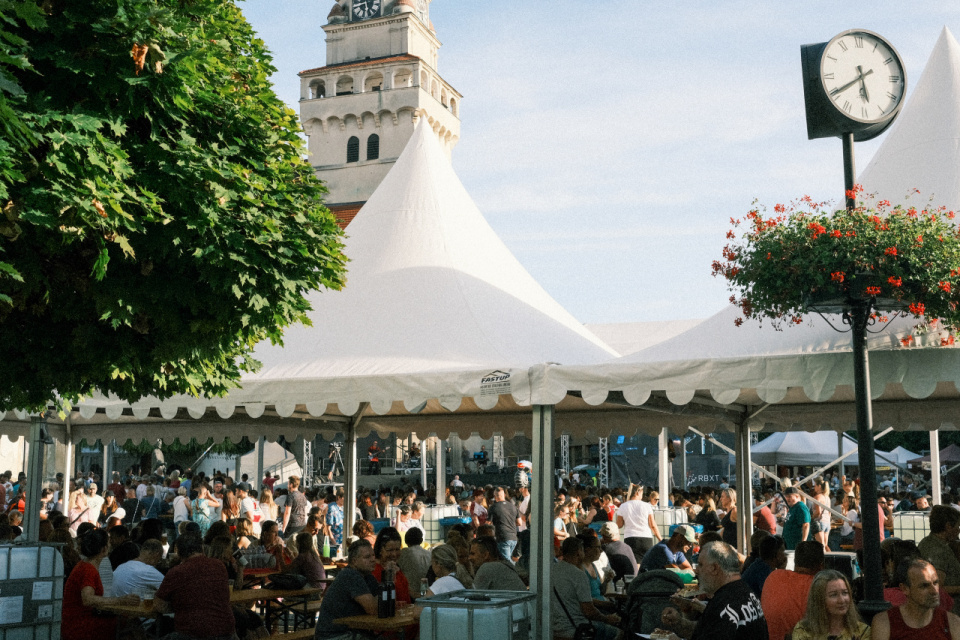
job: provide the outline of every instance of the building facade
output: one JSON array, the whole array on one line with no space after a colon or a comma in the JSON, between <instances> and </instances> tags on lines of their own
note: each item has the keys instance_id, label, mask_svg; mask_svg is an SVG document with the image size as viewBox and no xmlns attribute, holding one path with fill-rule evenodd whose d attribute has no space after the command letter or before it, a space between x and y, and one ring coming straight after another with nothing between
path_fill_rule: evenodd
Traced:
<instances>
[{"instance_id":1,"label":"building facade","mask_svg":"<svg viewBox=\"0 0 960 640\"><path fill-rule=\"evenodd\" d=\"M323 27L326 37L326 66L300 72L300 118L308 140L310 159L319 177L329 188L327 204L345 226L378 186L404 148L420 118L424 118L438 136L449 155L459 138L461 96L438 72L438 51L441 46L429 17L429 0L339 0L332 8Z\"/></svg>"}]
</instances>

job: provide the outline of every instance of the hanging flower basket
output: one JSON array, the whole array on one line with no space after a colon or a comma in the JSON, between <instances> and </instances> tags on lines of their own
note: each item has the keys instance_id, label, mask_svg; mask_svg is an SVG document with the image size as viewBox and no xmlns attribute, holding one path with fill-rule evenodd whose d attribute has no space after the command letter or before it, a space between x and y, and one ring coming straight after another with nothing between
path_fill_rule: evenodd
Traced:
<instances>
[{"instance_id":1,"label":"hanging flower basket","mask_svg":"<svg viewBox=\"0 0 960 640\"><path fill-rule=\"evenodd\" d=\"M932 328L942 330L941 345L954 344L953 332L960 326L960 239L951 210L894 205L882 200L870 209L861 202L856 209L831 211L829 203L815 203L807 196L791 206L775 205L772 217L762 206L756 206L742 219L730 219L734 228L726 234L730 242L723 250L723 260L713 261L713 275L725 277L732 292L731 302L741 308L744 318L769 319L778 330L786 323L802 323L807 312L838 313L869 300L879 322L887 322L886 312L901 311L921 319L920 332Z\"/></svg>"}]
</instances>

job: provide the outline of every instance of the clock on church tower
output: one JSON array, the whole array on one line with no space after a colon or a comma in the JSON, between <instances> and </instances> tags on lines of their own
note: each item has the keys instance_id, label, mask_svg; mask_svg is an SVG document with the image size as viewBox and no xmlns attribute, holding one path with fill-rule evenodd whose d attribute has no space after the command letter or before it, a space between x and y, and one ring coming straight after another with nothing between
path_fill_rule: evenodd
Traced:
<instances>
[{"instance_id":1,"label":"clock on church tower","mask_svg":"<svg viewBox=\"0 0 960 640\"><path fill-rule=\"evenodd\" d=\"M421 119L434 130L449 155L459 139L461 94L438 73L438 53L440 44L429 18L430 0L336 0L323 27L326 37L326 66L300 72L301 91L300 118L307 137L310 160L318 176L328 187L326 203L345 226L377 187L398 158Z\"/></svg>"},{"instance_id":2,"label":"clock on church tower","mask_svg":"<svg viewBox=\"0 0 960 640\"><path fill-rule=\"evenodd\" d=\"M353 20L364 20L380 16L381 10L381 0L352 0L352 16Z\"/></svg>"}]
</instances>

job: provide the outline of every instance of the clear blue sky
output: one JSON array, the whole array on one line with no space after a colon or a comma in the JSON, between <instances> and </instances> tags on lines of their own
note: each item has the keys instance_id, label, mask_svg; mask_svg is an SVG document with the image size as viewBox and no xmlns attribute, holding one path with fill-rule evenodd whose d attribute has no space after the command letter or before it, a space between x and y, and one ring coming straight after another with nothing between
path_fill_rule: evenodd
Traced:
<instances>
[{"instance_id":1,"label":"clear blue sky","mask_svg":"<svg viewBox=\"0 0 960 640\"><path fill-rule=\"evenodd\" d=\"M462 137L453 154L454 168L489 222L526 268L570 312L584 323L642 321L706 317L721 309L729 295L722 281L710 277L710 263L719 257L730 217L743 215L756 197L770 206L808 194L817 199L840 199L843 190L840 140L806 140L799 46L823 41L848 28L863 28L878 32L894 44L907 66L909 96L944 25L960 37L960 2L652 2L636 0L580 1L433 0L430 15L442 44L438 71L464 95L461 107ZM276 93L297 111L298 71L325 64L324 25L333 0L247 0L239 5L274 55ZM857 145L858 170L864 169L882 138Z\"/></svg>"}]
</instances>

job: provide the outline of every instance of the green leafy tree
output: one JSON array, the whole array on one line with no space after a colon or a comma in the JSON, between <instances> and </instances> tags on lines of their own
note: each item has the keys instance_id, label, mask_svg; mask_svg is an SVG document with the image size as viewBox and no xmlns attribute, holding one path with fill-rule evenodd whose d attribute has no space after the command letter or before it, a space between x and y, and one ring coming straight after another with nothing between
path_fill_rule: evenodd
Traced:
<instances>
[{"instance_id":1,"label":"green leafy tree","mask_svg":"<svg viewBox=\"0 0 960 640\"><path fill-rule=\"evenodd\" d=\"M269 82L270 55L231 0L43 0L39 2L0 0L0 299L0 409L41 407L57 397L72 399L99 390L131 401L146 395L219 394L234 386L242 373L257 367L250 357L253 346L266 338L279 343L284 326L306 319L308 290L342 287L345 269L340 227L321 201L325 190L305 160L296 115L276 97Z\"/></svg>"}]
</instances>

